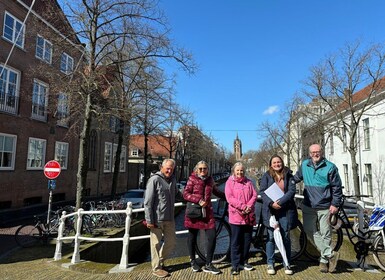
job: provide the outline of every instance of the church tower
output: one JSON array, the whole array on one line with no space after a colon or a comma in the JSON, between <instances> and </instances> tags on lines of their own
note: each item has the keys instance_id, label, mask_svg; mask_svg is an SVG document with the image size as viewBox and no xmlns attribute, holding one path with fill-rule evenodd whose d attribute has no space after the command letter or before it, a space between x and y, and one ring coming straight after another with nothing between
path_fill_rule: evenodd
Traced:
<instances>
[{"instance_id":1,"label":"church tower","mask_svg":"<svg viewBox=\"0 0 385 280\"><path fill-rule=\"evenodd\" d=\"M237 133L236 139L234 141L234 152L235 158L237 161L241 160L242 154L242 144L239 138L238 139L238 135Z\"/></svg>"}]
</instances>

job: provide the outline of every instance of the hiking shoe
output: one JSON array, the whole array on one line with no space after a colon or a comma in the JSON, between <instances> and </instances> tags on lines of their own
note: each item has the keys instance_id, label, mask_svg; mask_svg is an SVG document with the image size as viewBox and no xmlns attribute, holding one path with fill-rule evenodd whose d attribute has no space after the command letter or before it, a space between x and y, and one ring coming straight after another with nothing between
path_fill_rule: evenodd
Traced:
<instances>
[{"instance_id":1,"label":"hiking shoe","mask_svg":"<svg viewBox=\"0 0 385 280\"><path fill-rule=\"evenodd\" d=\"M286 266L285 269L285 274L288 275L293 275L293 271L290 266Z\"/></svg>"},{"instance_id":2,"label":"hiking shoe","mask_svg":"<svg viewBox=\"0 0 385 280\"><path fill-rule=\"evenodd\" d=\"M153 270L152 274L157 277L162 278L166 277L170 274L168 272L162 269L158 269L154 271Z\"/></svg>"},{"instance_id":3,"label":"hiking shoe","mask_svg":"<svg viewBox=\"0 0 385 280\"><path fill-rule=\"evenodd\" d=\"M273 265L268 265L267 268L267 273L270 275L274 275L276 272Z\"/></svg>"},{"instance_id":4,"label":"hiking shoe","mask_svg":"<svg viewBox=\"0 0 385 280\"><path fill-rule=\"evenodd\" d=\"M200 267L194 259L192 262L191 260L191 267L193 272L198 272L202 269Z\"/></svg>"},{"instance_id":5,"label":"hiking shoe","mask_svg":"<svg viewBox=\"0 0 385 280\"><path fill-rule=\"evenodd\" d=\"M240 267L245 270L250 271L254 269L253 266L248 263L246 263L242 266Z\"/></svg>"},{"instance_id":6,"label":"hiking shoe","mask_svg":"<svg viewBox=\"0 0 385 280\"><path fill-rule=\"evenodd\" d=\"M320 272L325 273L329 272L328 271L328 267L327 263L320 262L319 266Z\"/></svg>"},{"instance_id":7,"label":"hiking shoe","mask_svg":"<svg viewBox=\"0 0 385 280\"><path fill-rule=\"evenodd\" d=\"M336 252L334 250L330 258L329 259L329 267L328 272L333 273L335 271L337 264L337 263L339 259L339 252Z\"/></svg>"},{"instance_id":8,"label":"hiking shoe","mask_svg":"<svg viewBox=\"0 0 385 280\"><path fill-rule=\"evenodd\" d=\"M209 265L206 265L202 268L204 272L206 272L214 274L219 274L221 271L217 268L211 264L207 264Z\"/></svg>"},{"instance_id":9,"label":"hiking shoe","mask_svg":"<svg viewBox=\"0 0 385 280\"><path fill-rule=\"evenodd\" d=\"M232 268L231 271L231 275L239 275L239 269L237 268Z\"/></svg>"}]
</instances>

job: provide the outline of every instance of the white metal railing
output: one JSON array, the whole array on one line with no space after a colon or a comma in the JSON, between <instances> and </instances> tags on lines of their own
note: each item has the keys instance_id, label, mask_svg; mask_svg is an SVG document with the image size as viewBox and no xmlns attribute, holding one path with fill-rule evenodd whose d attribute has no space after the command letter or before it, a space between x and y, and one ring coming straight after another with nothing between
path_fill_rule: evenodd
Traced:
<instances>
[{"instance_id":1,"label":"white metal railing","mask_svg":"<svg viewBox=\"0 0 385 280\"><path fill-rule=\"evenodd\" d=\"M60 223L58 231L58 236L56 240L56 246L54 260L60 260L62 257L62 243L66 240L73 240L74 244L74 251L72 256L71 263L75 264L80 262L80 241L107 242L114 242L118 241L122 242L122 252L119 269L123 270L128 268L128 256L129 240L137 240L150 238L150 235L143 235L130 237L129 233L132 221L131 217L133 213L143 212L145 208L132 209L132 202L127 202L127 208L122 210L98 210L86 211L80 208L78 211L68 214L64 210L60 219ZM90 215L95 214L126 214L125 223L125 229L123 237L113 238L86 237L81 235L82 221L82 216L86 214ZM76 223L75 229L77 233L73 236L63 236L63 233L65 225L65 220L71 217L75 217ZM183 234L188 233L188 230L176 231L176 234ZM179 202L174 204L176 208L186 204ZM215 201L218 199L212 199Z\"/></svg>"}]
</instances>

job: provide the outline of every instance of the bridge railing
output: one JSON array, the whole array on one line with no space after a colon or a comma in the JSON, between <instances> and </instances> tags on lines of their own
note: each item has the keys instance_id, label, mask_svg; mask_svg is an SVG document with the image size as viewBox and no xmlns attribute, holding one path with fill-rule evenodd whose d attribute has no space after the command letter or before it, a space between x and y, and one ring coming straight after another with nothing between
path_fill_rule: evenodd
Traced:
<instances>
[{"instance_id":1,"label":"bridge railing","mask_svg":"<svg viewBox=\"0 0 385 280\"><path fill-rule=\"evenodd\" d=\"M134 209L132 207L132 202L127 202L127 209L117 210L95 210L87 211L80 208L78 211L67 214L64 210L60 219L60 223L58 231L58 236L56 240L56 245L54 257L54 260L60 260L62 257L62 249L63 241L72 241L74 244L74 249L70 263L74 264L81 262L80 255L80 245L81 241L102 242L122 242L122 253L118 269L124 270L128 268L128 256L129 242L132 240L137 240L150 238L150 235L132 236L129 235L132 219L132 214L135 213L144 212L144 208ZM123 237L109 238L92 237L81 235L82 224L82 215L92 215L95 214L125 214L125 228ZM72 236L63 236L66 219L70 218L74 216L76 223L75 228L76 234ZM176 234L184 234L188 233L188 230L176 231ZM186 204L179 202L175 203L175 207L180 207ZM212 200L216 202L216 199Z\"/></svg>"}]
</instances>

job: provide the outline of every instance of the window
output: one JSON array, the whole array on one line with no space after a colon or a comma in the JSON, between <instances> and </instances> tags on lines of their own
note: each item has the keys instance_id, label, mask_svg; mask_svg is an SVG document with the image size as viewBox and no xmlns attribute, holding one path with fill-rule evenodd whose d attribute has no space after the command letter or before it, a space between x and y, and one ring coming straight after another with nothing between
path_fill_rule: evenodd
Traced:
<instances>
[{"instance_id":1,"label":"window","mask_svg":"<svg viewBox=\"0 0 385 280\"><path fill-rule=\"evenodd\" d=\"M73 69L73 58L67 54L65 53L63 53L61 57L60 69L63 73L68 74L72 73Z\"/></svg>"},{"instance_id":2,"label":"window","mask_svg":"<svg viewBox=\"0 0 385 280\"><path fill-rule=\"evenodd\" d=\"M137 148L133 148L131 151L131 156L133 156L138 157L139 153L139 150Z\"/></svg>"},{"instance_id":3,"label":"window","mask_svg":"<svg viewBox=\"0 0 385 280\"><path fill-rule=\"evenodd\" d=\"M16 18L10 14L6 12L5 15L4 20L3 37L15 44L19 47L23 48L24 46L24 35L25 29L24 31L23 23Z\"/></svg>"},{"instance_id":4,"label":"window","mask_svg":"<svg viewBox=\"0 0 385 280\"><path fill-rule=\"evenodd\" d=\"M59 162L62 169L67 169L68 165L68 150L69 144L64 142L56 142L55 147L55 160Z\"/></svg>"},{"instance_id":5,"label":"window","mask_svg":"<svg viewBox=\"0 0 385 280\"><path fill-rule=\"evenodd\" d=\"M107 142L105 143L104 156L104 172L111 172L112 170L112 143Z\"/></svg>"},{"instance_id":6,"label":"window","mask_svg":"<svg viewBox=\"0 0 385 280\"><path fill-rule=\"evenodd\" d=\"M38 35L36 41L36 57L50 64L51 64L52 60L52 43L49 42L49 41Z\"/></svg>"},{"instance_id":7,"label":"window","mask_svg":"<svg viewBox=\"0 0 385 280\"><path fill-rule=\"evenodd\" d=\"M68 95L64 93L59 93L58 97L58 101L57 112L56 116L58 120L57 123L58 125L68 127L69 106L68 99Z\"/></svg>"},{"instance_id":8,"label":"window","mask_svg":"<svg viewBox=\"0 0 385 280\"><path fill-rule=\"evenodd\" d=\"M117 132L119 128L120 122L118 118L114 116L110 116L109 125L111 131L116 133Z\"/></svg>"},{"instance_id":9,"label":"window","mask_svg":"<svg viewBox=\"0 0 385 280\"><path fill-rule=\"evenodd\" d=\"M27 165L27 169L40 169L42 170L44 166L45 153L46 149L46 140L34 138L29 138L28 151Z\"/></svg>"},{"instance_id":10,"label":"window","mask_svg":"<svg viewBox=\"0 0 385 280\"><path fill-rule=\"evenodd\" d=\"M0 111L15 114L17 113L18 104L19 100L19 82L20 76L19 72L17 72L8 67L3 67L5 66L0 65L0 73L2 73L0 79Z\"/></svg>"},{"instance_id":11,"label":"window","mask_svg":"<svg viewBox=\"0 0 385 280\"><path fill-rule=\"evenodd\" d=\"M127 149L125 145L122 145L122 148L120 158L120 172L125 172L126 170L126 162L127 158L126 160Z\"/></svg>"},{"instance_id":12,"label":"window","mask_svg":"<svg viewBox=\"0 0 385 280\"><path fill-rule=\"evenodd\" d=\"M344 179L345 187L346 190L348 194L350 193L349 184L349 177L348 166L347 164L343 164Z\"/></svg>"},{"instance_id":13,"label":"window","mask_svg":"<svg viewBox=\"0 0 385 280\"><path fill-rule=\"evenodd\" d=\"M120 162L119 171L121 172L125 172L126 164L126 146L122 145L120 157ZM116 155L116 153L118 145L116 144L114 144L113 147L112 167L112 171L114 171L114 167Z\"/></svg>"},{"instance_id":14,"label":"window","mask_svg":"<svg viewBox=\"0 0 385 280\"><path fill-rule=\"evenodd\" d=\"M372 173L372 168L371 164L365 164L365 171L364 180L367 184L367 195L372 196L373 194L373 190Z\"/></svg>"},{"instance_id":15,"label":"window","mask_svg":"<svg viewBox=\"0 0 385 280\"><path fill-rule=\"evenodd\" d=\"M370 149L370 131L369 122L369 118L367 118L363 120L363 124L364 140L364 148L368 150Z\"/></svg>"},{"instance_id":16,"label":"window","mask_svg":"<svg viewBox=\"0 0 385 280\"><path fill-rule=\"evenodd\" d=\"M32 104L32 116L33 118L46 121L47 117L47 113L46 109L48 101L48 86L40 82L35 80L34 83L33 87Z\"/></svg>"},{"instance_id":17,"label":"window","mask_svg":"<svg viewBox=\"0 0 385 280\"><path fill-rule=\"evenodd\" d=\"M16 151L16 144L17 136L13 135L5 134L1 134L0 132L0 170L14 170L15 159Z\"/></svg>"}]
</instances>

